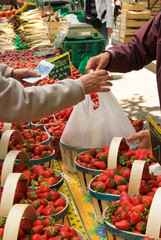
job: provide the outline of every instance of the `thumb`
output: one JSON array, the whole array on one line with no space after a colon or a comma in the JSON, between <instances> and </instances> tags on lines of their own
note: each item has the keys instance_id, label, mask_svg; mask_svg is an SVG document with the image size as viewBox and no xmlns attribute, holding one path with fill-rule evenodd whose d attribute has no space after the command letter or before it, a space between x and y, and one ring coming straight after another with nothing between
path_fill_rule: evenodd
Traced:
<instances>
[{"instance_id":1,"label":"thumb","mask_svg":"<svg viewBox=\"0 0 161 240\"><path fill-rule=\"evenodd\" d=\"M139 138L138 134L132 134L134 135L129 135L131 136L127 137L127 141L131 141L136 140Z\"/></svg>"},{"instance_id":2,"label":"thumb","mask_svg":"<svg viewBox=\"0 0 161 240\"><path fill-rule=\"evenodd\" d=\"M33 70L29 70L28 73L29 76L37 77L41 76L41 74Z\"/></svg>"}]
</instances>

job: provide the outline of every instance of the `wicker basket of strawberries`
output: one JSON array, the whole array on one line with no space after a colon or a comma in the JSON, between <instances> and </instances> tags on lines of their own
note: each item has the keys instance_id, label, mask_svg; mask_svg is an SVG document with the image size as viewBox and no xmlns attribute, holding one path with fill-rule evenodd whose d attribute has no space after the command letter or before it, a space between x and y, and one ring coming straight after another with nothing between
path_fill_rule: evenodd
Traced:
<instances>
[{"instance_id":1,"label":"wicker basket of strawberries","mask_svg":"<svg viewBox=\"0 0 161 240\"><path fill-rule=\"evenodd\" d=\"M42 219L37 219L37 217L36 213L34 209L31 205L27 204L15 204L11 209L7 218L0 219L2 223L0 235L1 239L6 240L15 240L30 239L34 240L39 239L37 240L45 239L43 240L56 239L63 239L67 238L69 240L86 240L85 236L79 231L73 228L66 225L55 224L54 219L50 218Z\"/></svg>"}]
</instances>

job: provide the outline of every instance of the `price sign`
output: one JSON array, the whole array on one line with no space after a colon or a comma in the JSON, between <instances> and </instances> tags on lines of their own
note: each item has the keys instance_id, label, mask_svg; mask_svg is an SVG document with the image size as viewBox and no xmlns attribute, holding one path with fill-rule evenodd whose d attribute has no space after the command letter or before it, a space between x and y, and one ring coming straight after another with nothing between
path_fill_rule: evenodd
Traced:
<instances>
[{"instance_id":1,"label":"price sign","mask_svg":"<svg viewBox=\"0 0 161 240\"><path fill-rule=\"evenodd\" d=\"M63 54L51 60L50 59L50 63L53 63L54 65L54 67L52 71L50 72L49 77L52 79L57 79L62 80L70 76L72 76L71 63L70 59L70 55L69 52L67 52Z\"/></svg>"},{"instance_id":2,"label":"price sign","mask_svg":"<svg viewBox=\"0 0 161 240\"><path fill-rule=\"evenodd\" d=\"M158 163L161 165L161 130L156 123L152 120L150 116L148 116L148 126L150 134L150 142L152 153Z\"/></svg>"}]
</instances>

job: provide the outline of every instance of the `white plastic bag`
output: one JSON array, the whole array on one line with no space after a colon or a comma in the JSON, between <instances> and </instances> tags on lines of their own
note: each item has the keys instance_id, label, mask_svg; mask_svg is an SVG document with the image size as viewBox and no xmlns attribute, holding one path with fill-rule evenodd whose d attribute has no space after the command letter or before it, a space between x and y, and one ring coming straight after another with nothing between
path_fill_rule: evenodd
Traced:
<instances>
[{"instance_id":1,"label":"white plastic bag","mask_svg":"<svg viewBox=\"0 0 161 240\"><path fill-rule=\"evenodd\" d=\"M82 148L101 148L106 145L110 145L111 141L114 137L123 137L125 138L136 132L130 121L121 107L114 95L113 95L111 91L104 93L98 93L99 99L99 107L94 110L93 107L93 103L91 99L90 95L86 95L85 100L81 102L75 106L71 115L68 121L61 137L60 142L68 146ZM128 143L130 147L134 147L138 145L136 141L132 143Z\"/></svg>"}]
</instances>

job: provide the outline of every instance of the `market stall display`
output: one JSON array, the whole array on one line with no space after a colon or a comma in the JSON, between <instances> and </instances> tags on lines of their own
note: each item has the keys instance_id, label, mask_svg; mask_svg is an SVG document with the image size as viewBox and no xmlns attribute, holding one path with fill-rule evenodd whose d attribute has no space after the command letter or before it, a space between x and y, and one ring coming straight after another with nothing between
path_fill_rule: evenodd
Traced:
<instances>
[{"instance_id":1,"label":"market stall display","mask_svg":"<svg viewBox=\"0 0 161 240\"><path fill-rule=\"evenodd\" d=\"M75 110L74 106L49 116L29 122L11 124L0 122L0 238L7 240L26 240L35 238L48 240L88 240L141 239L148 235L153 239L159 236L145 230L151 216L148 212L161 184L161 177L146 171L142 174L144 167L153 165L157 162L152 153L151 149L143 149L137 145L132 149L121 136L117 144L116 137L110 139L109 144L91 148L86 144L81 148L64 144L60 139L67 125L71 124L70 120ZM55 47L49 40L46 28L50 29L50 35L54 27L57 32L60 26L67 20L57 13L53 14L52 10L48 13L39 9L33 9L17 15L10 24L5 25L7 30L1 34L2 39L7 39L14 44L11 48L5 48L0 54L1 61L14 68L36 67L41 60L50 61L61 54L62 50ZM67 82L69 77L74 80L83 75L78 68L80 61L87 55L96 54L103 50L104 42L98 35L91 38L95 31L91 33L90 38L79 39L83 31L81 28L67 27L69 32L67 37L62 45L63 51L70 51L72 58L71 70L72 76L67 76ZM133 119L127 116L129 126L134 134L144 129L145 121L141 119ZM102 102L101 96L96 92L88 96L91 104L91 111L95 112L101 108ZM61 79L48 76L34 84L38 86L54 84ZM131 10L127 5L127 11L120 17L129 20L120 22L125 33L131 22L128 17ZM135 174L135 196L132 191L131 179ZM102 141L102 136L99 131L92 140ZM137 215L141 218L138 222L133 222L131 215ZM133 174L136 162L140 164L137 173ZM140 8L136 15L142 14L144 9ZM141 18L135 22L142 25L143 21ZM0 22L6 23L6 18L3 17ZM71 131L69 131L68 140L71 141ZM137 8L139 4L133 4L132 8ZM14 220L10 220L10 216L14 216ZM105 121L107 125L109 114ZM102 127L105 133L105 123ZM71 128L78 128L79 122L76 126ZM101 122L97 122L97 129ZM87 137L87 130L83 135ZM124 230L128 231L122 236ZM124 122L125 128L129 127ZM145 4L140 5L145 8ZM80 116L84 114L82 110ZM9 34L6 38L5 33ZM80 140L80 134L77 135Z\"/></svg>"},{"instance_id":2,"label":"market stall display","mask_svg":"<svg viewBox=\"0 0 161 240\"><path fill-rule=\"evenodd\" d=\"M14 50L16 49L16 45L15 47L14 43L16 35L14 32L13 25L12 27L11 23L8 23L8 19L4 17L5 18L0 18L0 30L1 28L0 33L0 50L3 51L7 49L8 50Z\"/></svg>"}]
</instances>

